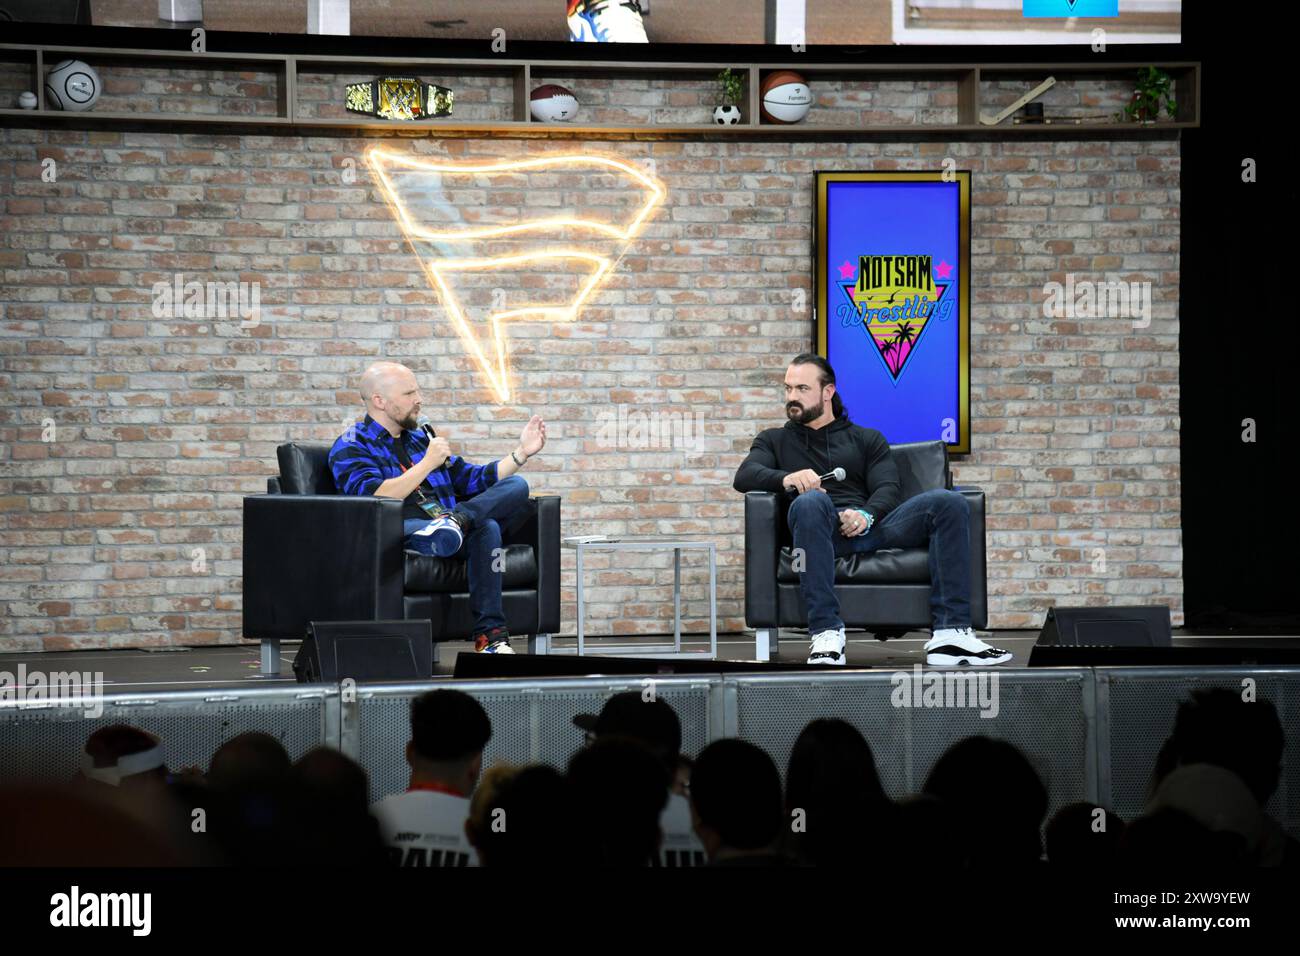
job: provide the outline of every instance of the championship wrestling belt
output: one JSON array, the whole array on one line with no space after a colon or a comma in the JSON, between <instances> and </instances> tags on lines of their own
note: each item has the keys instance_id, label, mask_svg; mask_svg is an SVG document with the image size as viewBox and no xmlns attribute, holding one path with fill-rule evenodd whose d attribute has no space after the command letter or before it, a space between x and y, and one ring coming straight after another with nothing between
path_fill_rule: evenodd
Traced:
<instances>
[{"instance_id":1,"label":"championship wrestling belt","mask_svg":"<svg viewBox=\"0 0 1300 956\"><path fill-rule=\"evenodd\" d=\"M454 95L451 89L433 84L425 84L414 78L387 76L363 83L347 84L345 107L349 111L391 120L410 120L451 115Z\"/></svg>"}]
</instances>

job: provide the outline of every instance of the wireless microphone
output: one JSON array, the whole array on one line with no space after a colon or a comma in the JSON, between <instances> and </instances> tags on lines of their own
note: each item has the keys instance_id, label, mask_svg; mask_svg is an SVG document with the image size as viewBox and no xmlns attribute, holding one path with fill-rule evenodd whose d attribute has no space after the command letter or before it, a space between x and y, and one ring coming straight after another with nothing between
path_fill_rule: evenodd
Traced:
<instances>
[{"instance_id":1,"label":"wireless microphone","mask_svg":"<svg viewBox=\"0 0 1300 956\"><path fill-rule=\"evenodd\" d=\"M430 420L427 416L421 415L417 420L418 427L422 430L431 441L437 437ZM446 469L447 463L445 462L437 467L439 470Z\"/></svg>"},{"instance_id":2,"label":"wireless microphone","mask_svg":"<svg viewBox=\"0 0 1300 956\"><path fill-rule=\"evenodd\" d=\"M435 432L428 417L421 415L417 421L418 427L425 433L430 440L437 437Z\"/></svg>"},{"instance_id":3,"label":"wireless microphone","mask_svg":"<svg viewBox=\"0 0 1300 956\"><path fill-rule=\"evenodd\" d=\"M841 467L836 467L833 470L818 476L818 481L824 481L833 479L837 481L844 481L847 475L846 470ZM787 493L794 495L800 494L796 489L786 486Z\"/></svg>"}]
</instances>

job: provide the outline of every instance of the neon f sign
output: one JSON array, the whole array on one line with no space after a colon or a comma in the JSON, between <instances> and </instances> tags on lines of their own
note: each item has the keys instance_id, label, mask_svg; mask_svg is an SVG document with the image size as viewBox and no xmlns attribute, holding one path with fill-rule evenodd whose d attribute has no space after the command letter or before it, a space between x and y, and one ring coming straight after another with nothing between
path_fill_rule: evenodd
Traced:
<instances>
[{"instance_id":1,"label":"neon f sign","mask_svg":"<svg viewBox=\"0 0 1300 956\"><path fill-rule=\"evenodd\" d=\"M459 163L417 158L376 146L366 151L366 160L383 195L460 338L501 404L511 400L511 379L505 326L516 321L572 322L615 267L620 257L667 193L659 182L630 163L598 155L569 154L475 163ZM420 216L421 202L404 200L403 195L427 196L430 191L444 198L459 185L471 196L476 182L516 189L530 176L557 178L578 172L603 176L627 208L597 203L610 193L592 194L592 215L571 213L533 214L533 205L516 218L503 220L483 211L483 203L441 200L432 219ZM472 318L460 291L484 274L503 269L511 278L525 271L561 273L584 272L571 299L563 304L525 302ZM405 185L408 176L422 188L411 189ZM612 211L617 215L602 217L593 213Z\"/></svg>"}]
</instances>

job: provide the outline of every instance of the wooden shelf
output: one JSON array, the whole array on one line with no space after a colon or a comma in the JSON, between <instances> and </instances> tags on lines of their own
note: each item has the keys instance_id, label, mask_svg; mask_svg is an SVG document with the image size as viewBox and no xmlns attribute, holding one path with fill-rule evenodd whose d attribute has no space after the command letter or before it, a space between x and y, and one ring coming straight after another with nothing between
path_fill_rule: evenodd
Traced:
<instances>
[{"instance_id":1,"label":"wooden shelf","mask_svg":"<svg viewBox=\"0 0 1300 956\"><path fill-rule=\"evenodd\" d=\"M187 115L87 112L68 112L53 110L0 109L0 116L24 116L71 123L78 120L156 124L179 123L220 126L275 126L310 129L327 128L400 131L441 129L450 132L517 133L522 132L592 134L691 134L714 133L732 136L787 136L908 134L989 133L1016 135L1074 132L1152 132L1193 128L1198 124L1163 120L1154 124L1120 123L1090 123L1012 124L1008 122L995 126L980 124L879 125L779 124L738 124L731 126L696 124L623 125L583 123L543 123L535 121L459 122L452 120L394 122L362 118L301 118L295 121L283 116Z\"/></svg>"},{"instance_id":2,"label":"wooden shelf","mask_svg":"<svg viewBox=\"0 0 1300 956\"><path fill-rule=\"evenodd\" d=\"M188 114L113 112L93 110L80 112L45 109L24 110L20 109L0 109L0 116L37 116L48 120L69 122L90 120L98 122L116 122L125 123L134 122L158 124L182 123L196 125L209 125L290 126L294 124L288 117L250 114Z\"/></svg>"},{"instance_id":3,"label":"wooden shelf","mask_svg":"<svg viewBox=\"0 0 1300 956\"><path fill-rule=\"evenodd\" d=\"M985 101L985 85L1007 80L1022 81L1025 89L1047 76L1127 80L1146 64L1129 62L884 64L880 63L770 63L636 62L577 60L465 59L210 52L15 44L0 44L0 62L29 64L33 82L42 77L49 63L77 57L89 62L158 70L173 65L187 70L244 71L273 76L275 113L228 113L109 110L66 112L46 108L43 83L37 83L37 109L0 108L0 117L69 124L163 124L196 127L423 131L504 136L694 136L811 138L893 135L1069 135L1119 133L1144 135L1200 127L1200 64L1196 62L1156 62L1174 77L1178 119L1148 124L1068 120L1054 116L1051 124L1014 124L1010 117L994 127L977 122L982 110L995 113L999 107ZM705 122L661 123L541 123L530 118L528 96L533 84L551 77L618 79L634 77L669 83L676 77L710 77L728 66L742 73L747 85L742 122L729 126ZM508 118L483 120L452 117L409 122L379 120L358 115L313 117L298 96L302 75L358 74L409 74L455 87L455 77L504 77L511 81L507 99L492 105ZM899 78L952 84L953 94L930 110L955 115L955 122L839 123L766 124L759 121L759 90L764 74L786 68L808 76L811 81L885 82ZM261 102L272 103L269 93Z\"/></svg>"}]
</instances>

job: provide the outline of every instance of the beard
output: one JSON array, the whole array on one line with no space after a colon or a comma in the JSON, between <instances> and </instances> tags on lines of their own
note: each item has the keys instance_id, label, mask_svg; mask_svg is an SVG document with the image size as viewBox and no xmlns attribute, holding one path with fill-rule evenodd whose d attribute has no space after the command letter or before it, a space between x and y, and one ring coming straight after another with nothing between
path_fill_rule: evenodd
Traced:
<instances>
[{"instance_id":1,"label":"beard","mask_svg":"<svg viewBox=\"0 0 1300 956\"><path fill-rule=\"evenodd\" d=\"M415 410L411 410L403 419L395 421L398 425L407 430L416 430L418 427L418 414Z\"/></svg>"},{"instance_id":2,"label":"beard","mask_svg":"<svg viewBox=\"0 0 1300 956\"><path fill-rule=\"evenodd\" d=\"M824 401L814 406L805 408L796 402L790 402L785 406L788 419L802 425L806 425L822 415L825 407Z\"/></svg>"}]
</instances>

